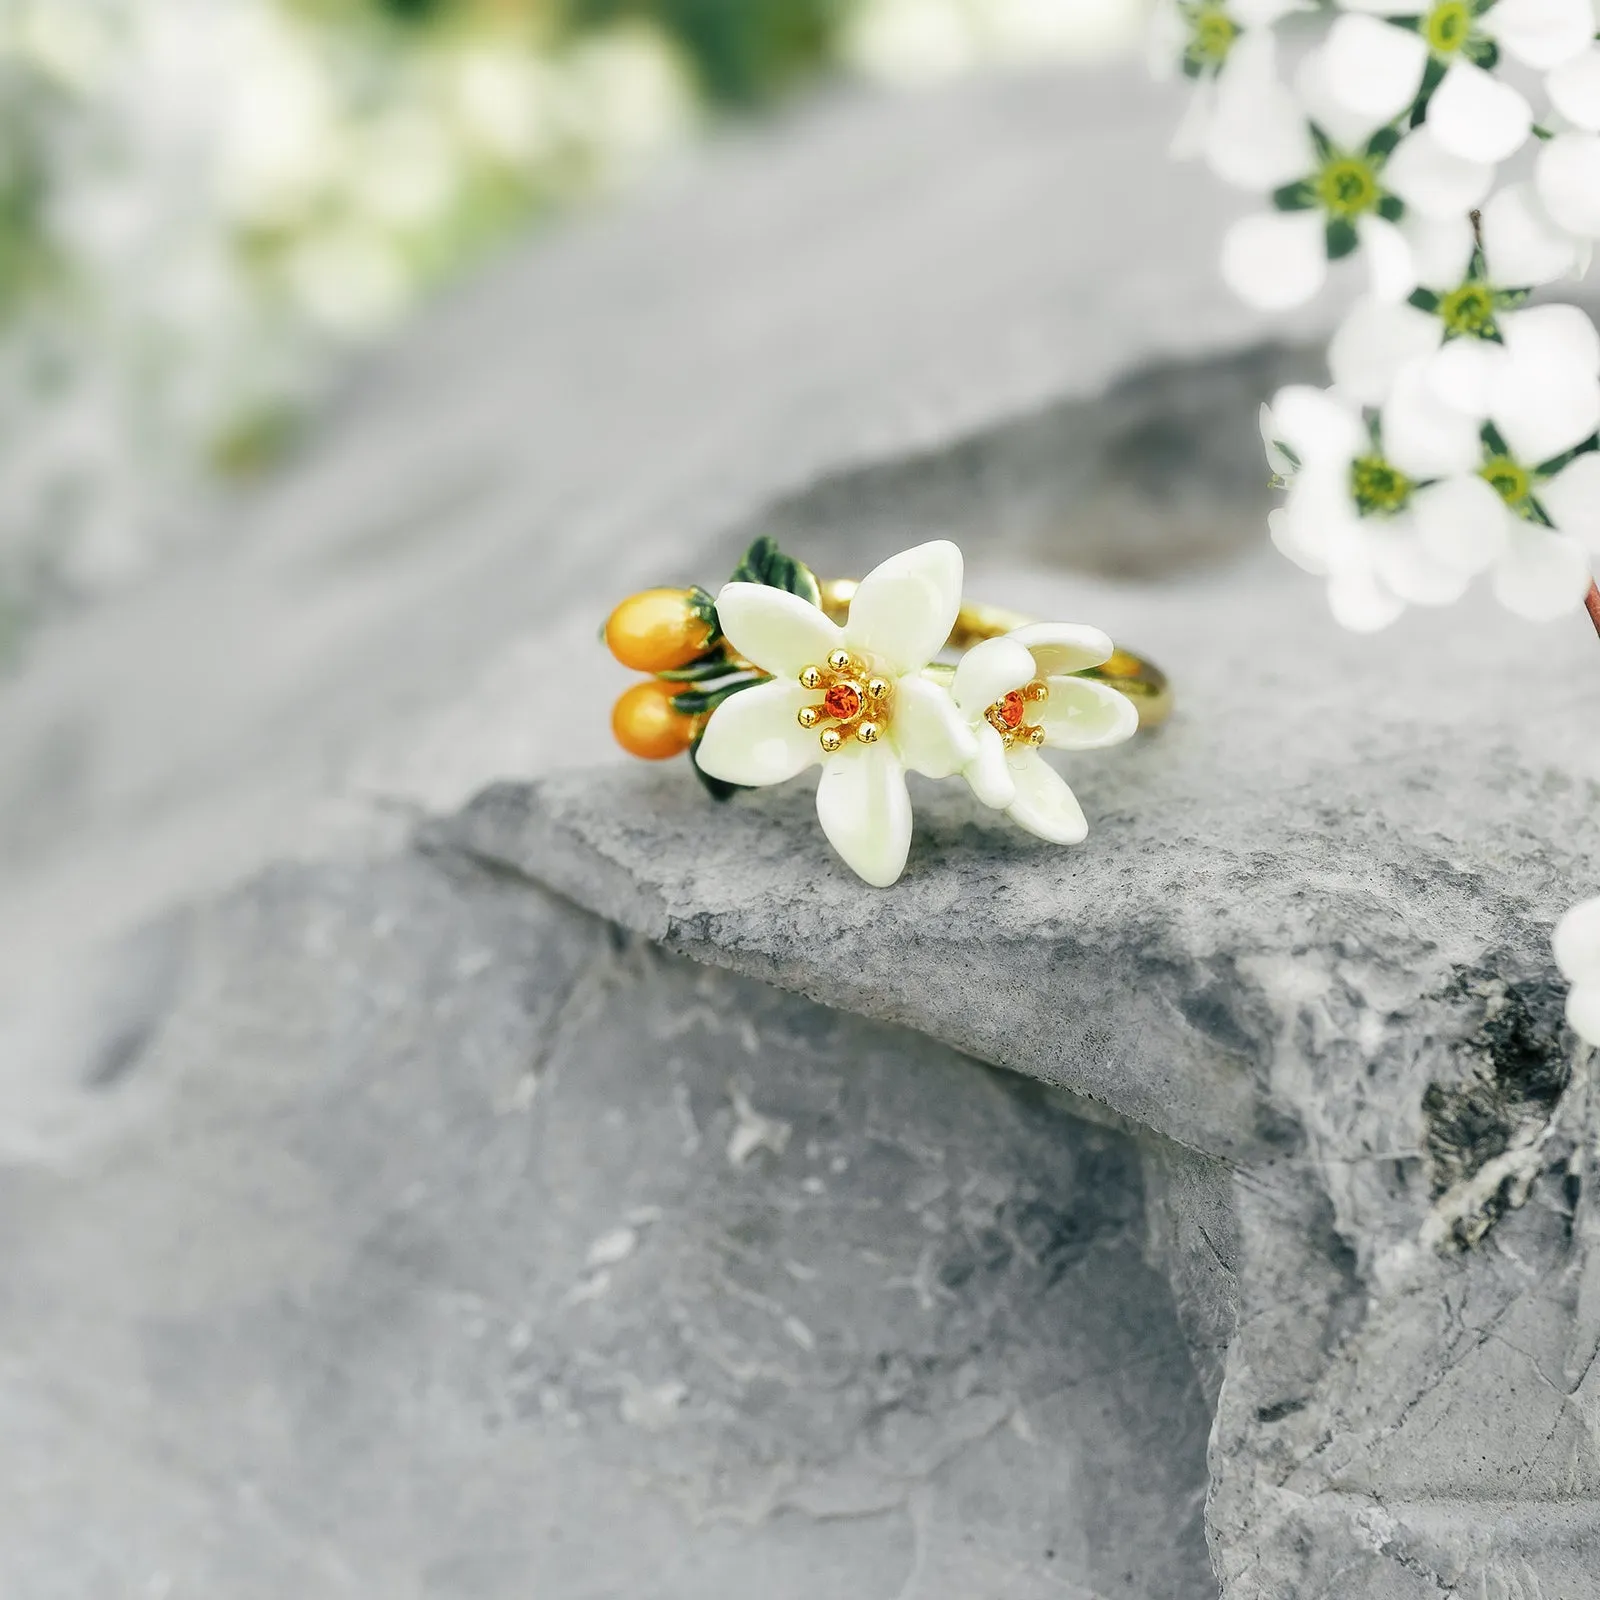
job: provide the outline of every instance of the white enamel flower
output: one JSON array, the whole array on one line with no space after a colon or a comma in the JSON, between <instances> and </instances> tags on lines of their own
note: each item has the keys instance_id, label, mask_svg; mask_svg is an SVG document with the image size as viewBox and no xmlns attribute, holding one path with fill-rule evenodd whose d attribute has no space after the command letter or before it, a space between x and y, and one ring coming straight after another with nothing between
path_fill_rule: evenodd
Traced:
<instances>
[{"instance_id":1,"label":"white enamel flower","mask_svg":"<svg viewBox=\"0 0 1600 1600\"><path fill-rule=\"evenodd\" d=\"M958 664L951 692L974 737L976 750L963 772L976 796L1037 836L1061 845L1082 842L1088 823L1070 787L1042 757L1041 747L1078 751L1103 748L1128 740L1139 728L1139 714L1132 701L1112 687L1074 675L1107 661L1113 652L1112 640L1097 628L1040 622L973 646Z\"/></svg>"},{"instance_id":2,"label":"white enamel flower","mask_svg":"<svg viewBox=\"0 0 1600 1600\"><path fill-rule=\"evenodd\" d=\"M933 541L904 552L879 565L859 584L842 629L815 606L794 595L766 585L737 582L724 586L716 600L719 623L733 649L773 679L738 692L715 708L694 758L704 773L727 782L754 787L779 783L821 761L816 808L824 833L846 864L868 883L885 888L902 875L912 834L912 811L904 773L909 769L937 779L962 771L977 753L977 741L946 690L920 674L945 644L960 608L963 568L960 550L949 541Z\"/></svg>"},{"instance_id":3,"label":"white enamel flower","mask_svg":"<svg viewBox=\"0 0 1600 1600\"><path fill-rule=\"evenodd\" d=\"M1568 998L1566 1012L1569 1025L1590 1045L1600 1047L1600 897L1580 904L1565 914L1555 929L1553 943L1557 964L1572 986Z\"/></svg>"},{"instance_id":4,"label":"white enamel flower","mask_svg":"<svg viewBox=\"0 0 1600 1600\"><path fill-rule=\"evenodd\" d=\"M1333 393L1297 386L1281 391L1262 416L1269 461L1288 487L1288 501L1269 519L1274 542L1295 563L1328 579L1329 604L1340 623L1358 631L1373 631L1395 621L1407 604L1442 605L1458 600L1476 574L1491 572L1495 596L1509 609L1532 620L1553 620L1581 603L1590 581L1590 550L1600 550L1600 461L1591 436L1574 437L1584 411L1545 397L1563 389L1544 335L1561 336L1559 329L1540 329L1531 311L1524 320L1526 361L1504 364L1492 422L1439 402L1420 362L1403 369L1384 408L1372 419Z\"/></svg>"},{"instance_id":5,"label":"white enamel flower","mask_svg":"<svg viewBox=\"0 0 1600 1600\"><path fill-rule=\"evenodd\" d=\"M1327 355L1335 387L1362 405L1380 405L1389 396L1400 370L1415 360L1428 360L1430 381L1443 396L1459 395L1469 366L1477 370L1470 383L1475 405L1481 402L1482 382L1504 342L1511 345L1528 291L1572 272L1580 263L1579 243L1549 219L1530 185L1517 184L1497 192L1481 211L1481 251L1466 215L1446 221L1411 220L1403 225L1416 263L1420 287L1407 302L1385 302L1369 296L1358 302L1334 336Z\"/></svg>"},{"instance_id":6,"label":"white enamel flower","mask_svg":"<svg viewBox=\"0 0 1600 1600\"><path fill-rule=\"evenodd\" d=\"M1255 161L1256 144L1250 133L1260 123L1276 117L1295 123L1299 108L1277 78L1274 25L1292 12L1309 9L1309 0L1159 0L1152 12L1149 36L1151 74L1160 80L1179 70L1194 83L1192 97L1173 139L1172 153L1179 158L1202 157L1220 174L1243 187L1270 187L1272 176L1260 176Z\"/></svg>"},{"instance_id":7,"label":"white enamel flower","mask_svg":"<svg viewBox=\"0 0 1600 1600\"><path fill-rule=\"evenodd\" d=\"M1555 221L1585 239L1600 238L1600 44L1590 43L1583 51L1552 71L1545 82L1550 101L1567 126L1541 145L1536 165L1536 179L1541 199Z\"/></svg>"},{"instance_id":8,"label":"white enamel flower","mask_svg":"<svg viewBox=\"0 0 1600 1600\"><path fill-rule=\"evenodd\" d=\"M1388 120L1407 114L1420 99L1424 103L1426 123L1442 150L1470 162L1500 163L1526 141L1534 119L1526 96L1492 72L1502 53L1528 68L1549 72L1583 51L1595 33L1590 0L1495 0L1486 7L1474 0L1339 0L1347 14L1334 23L1325 46L1329 92L1356 111Z\"/></svg>"},{"instance_id":9,"label":"white enamel flower","mask_svg":"<svg viewBox=\"0 0 1600 1600\"><path fill-rule=\"evenodd\" d=\"M1273 210L1237 221L1224 240L1222 268L1226 281L1245 301L1266 310L1286 310L1307 302L1324 286L1328 262L1364 250L1375 297L1391 302L1403 299L1417 284L1416 268L1408 240L1396 225L1405 215L1442 218L1465 214L1482 201L1493 179L1493 165L1461 159L1440 146L1427 125L1405 132L1393 118L1356 110L1331 93L1326 42L1303 60L1294 80L1301 114L1291 122L1274 113L1239 131L1252 144L1251 162L1272 189Z\"/></svg>"}]
</instances>

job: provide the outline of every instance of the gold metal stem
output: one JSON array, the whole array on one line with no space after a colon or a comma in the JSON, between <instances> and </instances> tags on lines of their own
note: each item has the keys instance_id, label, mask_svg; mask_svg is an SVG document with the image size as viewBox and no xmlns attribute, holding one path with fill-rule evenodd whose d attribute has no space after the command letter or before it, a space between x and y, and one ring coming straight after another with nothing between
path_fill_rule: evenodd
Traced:
<instances>
[{"instance_id":1,"label":"gold metal stem","mask_svg":"<svg viewBox=\"0 0 1600 1600\"><path fill-rule=\"evenodd\" d=\"M1171 714L1173 699L1167 676L1151 662L1130 651L1118 647L1106 662L1073 675L1107 684L1132 700L1139 712L1141 730L1154 729ZM960 653L985 640L1000 637L1037 619L1009 609L969 601L962 604L945 649ZM859 582L852 579L821 580L822 608L834 622L843 624Z\"/></svg>"}]
</instances>

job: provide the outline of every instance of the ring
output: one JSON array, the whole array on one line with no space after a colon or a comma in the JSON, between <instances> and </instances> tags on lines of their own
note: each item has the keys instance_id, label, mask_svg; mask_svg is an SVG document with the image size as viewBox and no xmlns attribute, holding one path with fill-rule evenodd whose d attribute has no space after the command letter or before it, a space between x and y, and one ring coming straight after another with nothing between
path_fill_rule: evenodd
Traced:
<instances>
[{"instance_id":1,"label":"ring","mask_svg":"<svg viewBox=\"0 0 1600 1600\"><path fill-rule=\"evenodd\" d=\"M913 833L907 771L938 779L961 776L979 800L1050 843L1075 844L1087 837L1088 823L1068 784L1039 754L1044 747L1080 751L1110 747L1165 721L1173 706L1170 685L1159 668L1086 625L1035 621L1010 610L964 601L962 553L951 541L931 541L889 559L862 579L822 581L764 537L755 542L715 598L703 588L646 590L619 604L604 627L604 640L621 664L652 675L619 698L611 722L618 742L634 756L657 760L688 752L696 775L715 798L781 782L820 763L816 809L825 835L846 864L870 885L888 887L904 870Z\"/></svg>"}]
</instances>

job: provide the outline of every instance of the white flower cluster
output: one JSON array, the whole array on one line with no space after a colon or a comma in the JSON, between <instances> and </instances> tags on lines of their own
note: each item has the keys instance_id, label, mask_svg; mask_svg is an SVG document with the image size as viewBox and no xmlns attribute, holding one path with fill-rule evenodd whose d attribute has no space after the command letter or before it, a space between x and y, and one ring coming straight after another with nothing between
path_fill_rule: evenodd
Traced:
<instances>
[{"instance_id":1,"label":"white flower cluster","mask_svg":"<svg viewBox=\"0 0 1600 1600\"><path fill-rule=\"evenodd\" d=\"M1155 61L1196 81L1193 101L1176 138L1179 152L1201 156L1223 180L1263 194L1265 207L1235 224L1224 241L1222 274L1239 296L1264 309L1290 310L1321 290L1331 261L1360 254L1369 286L1330 344L1331 389L1286 388L1262 412L1266 451L1288 500L1270 519L1275 544L1295 563L1326 579L1332 613L1346 627L1369 632L1391 624L1409 605L1451 604L1482 574L1506 608L1535 621L1567 615L1585 600L1600 540L1600 340L1588 318L1570 305L1526 305L1532 291L1583 271L1600 228L1600 51L1595 0L1159 0ZM1305 20L1322 27L1289 75L1279 70L1282 25ZM1506 162L1525 168L1497 189Z\"/></svg>"}]
</instances>

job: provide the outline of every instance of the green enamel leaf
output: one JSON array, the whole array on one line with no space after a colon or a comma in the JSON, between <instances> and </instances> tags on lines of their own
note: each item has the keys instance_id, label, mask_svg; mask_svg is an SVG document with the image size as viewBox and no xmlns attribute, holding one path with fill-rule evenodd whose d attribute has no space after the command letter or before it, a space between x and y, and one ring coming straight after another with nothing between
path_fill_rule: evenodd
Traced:
<instances>
[{"instance_id":1,"label":"green enamel leaf","mask_svg":"<svg viewBox=\"0 0 1600 1600\"><path fill-rule=\"evenodd\" d=\"M698 716L712 711L737 692L769 680L765 674L747 673L725 679L709 688L689 687L672 696L670 704L681 714L687 716Z\"/></svg>"},{"instance_id":2,"label":"green enamel leaf","mask_svg":"<svg viewBox=\"0 0 1600 1600\"><path fill-rule=\"evenodd\" d=\"M785 555L771 537L761 536L752 543L731 576L730 581L763 584L795 594L816 606L822 605L820 588L813 574L805 564Z\"/></svg>"}]
</instances>

